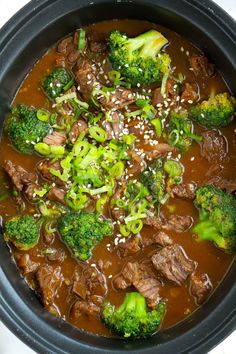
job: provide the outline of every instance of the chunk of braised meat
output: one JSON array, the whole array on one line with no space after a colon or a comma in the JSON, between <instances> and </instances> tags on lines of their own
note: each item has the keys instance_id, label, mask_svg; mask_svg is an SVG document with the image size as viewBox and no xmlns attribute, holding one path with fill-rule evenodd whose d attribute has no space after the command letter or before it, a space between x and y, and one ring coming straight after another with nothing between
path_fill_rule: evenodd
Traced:
<instances>
[{"instance_id":1,"label":"chunk of braised meat","mask_svg":"<svg viewBox=\"0 0 236 354\"><path fill-rule=\"evenodd\" d=\"M81 133L86 133L88 129L88 126L86 122L82 119L78 119L73 125L69 133L69 138L71 143L74 144L78 138Z\"/></svg>"},{"instance_id":2,"label":"chunk of braised meat","mask_svg":"<svg viewBox=\"0 0 236 354\"><path fill-rule=\"evenodd\" d=\"M65 252L61 249L54 249L52 253L47 254L47 259L51 262L55 262L62 263L64 260L65 256Z\"/></svg>"},{"instance_id":3,"label":"chunk of braised meat","mask_svg":"<svg viewBox=\"0 0 236 354\"><path fill-rule=\"evenodd\" d=\"M73 321L79 320L78 319L82 316L80 315L94 316L98 316L100 313L100 307L96 305L91 301L87 302L88 301L78 300L73 304L73 305L70 312L70 316Z\"/></svg>"},{"instance_id":4,"label":"chunk of braised meat","mask_svg":"<svg viewBox=\"0 0 236 354\"><path fill-rule=\"evenodd\" d=\"M50 189L50 190L47 194L47 199L51 201L55 201L67 206L67 203L65 199L66 191L62 189L57 187L54 187Z\"/></svg>"},{"instance_id":5,"label":"chunk of braised meat","mask_svg":"<svg viewBox=\"0 0 236 354\"><path fill-rule=\"evenodd\" d=\"M142 247L146 248L145 247L155 244L159 245L163 247L173 244L173 241L165 232L161 231L160 232L154 233L152 233L148 235L147 234L143 235L141 240L142 246Z\"/></svg>"},{"instance_id":6,"label":"chunk of braised meat","mask_svg":"<svg viewBox=\"0 0 236 354\"><path fill-rule=\"evenodd\" d=\"M191 276L190 287L190 291L192 295L193 295L197 304L200 305L204 302L205 302L209 295L212 290L213 287L209 277L206 273L203 273L199 275L193 275Z\"/></svg>"},{"instance_id":7,"label":"chunk of braised meat","mask_svg":"<svg viewBox=\"0 0 236 354\"><path fill-rule=\"evenodd\" d=\"M107 47L107 43L103 40L98 39L93 36L92 35L89 39L89 48L91 52L96 53L104 53L106 51Z\"/></svg>"},{"instance_id":8,"label":"chunk of braised meat","mask_svg":"<svg viewBox=\"0 0 236 354\"><path fill-rule=\"evenodd\" d=\"M106 279L102 272L100 272L97 268L89 266L88 266L81 271L76 271L74 275L73 285L72 290L74 293L84 300L89 298L93 295L95 295L105 297L107 293L107 288Z\"/></svg>"},{"instance_id":9,"label":"chunk of braised meat","mask_svg":"<svg viewBox=\"0 0 236 354\"><path fill-rule=\"evenodd\" d=\"M123 243L119 243L118 246L119 253L121 257L124 257L135 254L136 253L141 249L140 245L140 241L141 241L139 237L135 236L134 236L130 238Z\"/></svg>"},{"instance_id":10,"label":"chunk of braised meat","mask_svg":"<svg viewBox=\"0 0 236 354\"><path fill-rule=\"evenodd\" d=\"M128 161L127 165L127 173L128 175L132 175L140 173L146 168L146 163L144 159L133 150L129 150L128 149L127 154L131 159Z\"/></svg>"},{"instance_id":11,"label":"chunk of braised meat","mask_svg":"<svg viewBox=\"0 0 236 354\"><path fill-rule=\"evenodd\" d=\"M74 64L79 57L80 54L78 50L77 41L75 44L75 37L79 35L75 31L74 38L71 36L64 39L58 44L57 51L64 56L65 60L71 64Z\"/></svg>"},{"instance_id":12,"label":"chunk of braised meat","mask_svg":"<svg viewBox=\"0 0 236 354\"><path fill-rule=\"evenodd\" d=\"M176 215L172 215L165 219L163 225L162 224L163 229L170 230L172 230L178 233L181 233L186 231L191 227L193 222L192 217L187 215L185 216Z\"/></svg>"},{"instance_id":13,"label":"chunk of braised meat","mask_svg":"<svg viewBox=\"0 0 236 354\"><path fill-rule=\"evenodd\" d=\"M197 263L192 260L188 258L185 252L182 247L176 244L172 244L174 245L167 246L162 249L153 255L151 259L155 269L165 278L170 281L174 282L175 284L180 285L186 280L188 276L192 274L196 268Z\"/></svg>"},{"instance_id":14,"label":"chunk of braised meat","mask_svg":"<svg viewBox=\"0 0 236 354\"><path fill-rule=\"evenodd\" d=\"M121 114L117 111L115 111L111 113L111 121L112 128L114 135L115 139L119 139L121 134L123 131L124 127L123 118Z\"/></svg>"},{"instance_id":15,"label":"chunk of braised meat","mask_svg":"<svg viewBox=\"0 0 236 354\"><path fill-rule=\"evenodd\" d=\"M64 146L66 143L67 139L65 135L65 134L58 132L55 131L51 134L46 136L42 141L48 145L59 145Z\"/></svg>"},{"instance_id":16,"label":"chunk of braised meat","mask_svg":"<svg viewBox=\"0 0 236 354\"><path fill-rule=\"evenodd\" d=\"M110 208L112 216L115 220L123 220L123 219L125 216L125 211L117 206L116 203L117 200L121 199L124 195L126 185L124 181L116 190L110 201Z\"/></svg>"},{"instance_id":17,"label":"chunk of braised meat","mask_svg":"<svg viewBox=\"0 0 236 354\"><path fill-rule=\"evenodd\" d=\"M119 110L133 103L136 99L132 91L132 90L123 87L119 87L113 92L109 92L109 96L108 97L102 96L99 100L102 106L107 110Z\"/></svg>"},{"instance_id":18,"label":"chunk of braised meat","mask_svg":"<svg viewBox=\"0 0 236 354\"><path fill-rule=\"evenodd\" d=\"M109 122L105 119L103 120L102 120L101 124L102 126L105 130L107 134L107 140L110 140L114 138L114 134L111 123Z\"/></svg>"},{"instance_id":19,"label":"chunk of braised meat","mask_svg":"<svg viewBox=\"0 0 236 354\"><path fill-rule=\"evenodd\" d=\"M173 197L177 196L176 197L187 199L194 199L195 197L195 193L197 186L195 183L191 182L189 183L184 183L177 185L172 186L168 191L171 196Z\"/></svg>"},{"instance_id":20,"label":"chunk of braised meat","mask_svg":"<svg viewBox=\"0 0 236 354\"><path fill-rule=\"evenodd\" d=\"M175 150L175 148L174 147L169 145L169 144L164 143L160 143L156 145L150 150L151 151L145 150L145 152L146 158L150 161L156 158L169 152L174 152Z\"/></svg>"},{"instance_id":21,"label":"chunk of braised meat","mask_svg":"<svg viewBox=\"0 0 236 354\"><path fill-rule=\"evenodd\" d=\"M85 100L89 100L91 96L93 90L95 86L99 86L101 85L97 82L95 74L94 75L93 65L91 61L87 58L83 57L77 61L77 65L75 75L76 80L79 86L79 90L82 94L82 95Z\"/></svg>"},{"instance_id":22,"label":"chunk of braised meat","mask_svg":"<svg viewBox=\"0 0 236 354\"><path fill-rule=\"evenodd\" d=\"M64 186L64 182L62 181L57 177L53 175L50 171L52 169L53 169L59 172L62 172L62 167L61 169L60 161L53 161L49 159L47 159L45 160L40 162L37 166L37 168L40 173L42 177L48 181L53 182L60 186Z\"/></svg>"},{"instance_id":23,"label":"chunk of braised meat","mask_svg":"<svg viewBox=\"0 0 236 354\"><path fill-rule=\"evenodd\" d=\"M219 131L215 130L208 130L210 131L206 131L202 132L203 140L201 144L201 155L207 159L210 162L222 161L226 156L228 151L227 142L225 138Z\"/></svg>"},{"instance_id":24,"label":"chunk of braised meat","mask_svg":"<svg viewBox=\"0 0 236 354\"><path fill-rule=\"evenodd\" d=\"M207 181L206 185L212 184L218 187L227 191L227 193L231 194L235 192L236 190L236 179L224 179L223 177L219 176L214 176L216 177L212 177L211 179Z\"/></svg>"},{"instance_id":25,"label":"chunk of braised meat","mask_svg":"<svg viewBox=\"0 0 236 354\"><path fill-rule=\"evenodd\" d=\"M102 260L104 259L99 259L97 262L97 267L102 273L105 269L106 271L112 264L112 262L107 260L108 261Z\"/></svg>"},{"instance_id":26,"label":"chunk of braised meat","mask_svg":"<svg viewBox=\"0 0 236 354\"><path fill-rule=\"evenodd\" d=\"M18 192L23 192L30 201L34 198L35 189L41 190L39 189L41 188L38 184L36 180L36 175L33 173L26 171L25 169L18 165L13 164L12 161L8 160L4 162L3 167L9 176L13 185Z\"/></svg>"},{"instance_id":27,"label":"chunk of braised meat","mask_svg":"<svg viewBox=\"0 0 236 354\"><path fill-rule=\"evenodd\" d=\"M193 71L196 76L201 75L203 75L207 77L212 77L215 73L215 68L214 64L210 63L209 62L207 58L203 55L195 55L191 57L190 56L189 61L190 65L193 70Z\"/></svg>"},{"instance_id":28,"label":"chunk of braised meat","mask_svg":"<svg viewBox=\"0 0 236 354\"><path fill-rule=\"evenodd\" d=\"M36 278L38 282L39 288L42 298L43 303L46 307L54 303L54 298L55 298L63 280L63 276L61 272L61 268L60 266L54 267L50 265L46 264L41 266L40 266L36 273Z\"/></svg>"},{"instance_id":29,"label":"chunk of braised meat","mask_svg":"<svg viewBox=\"0 0 236 354\"><path fill-rule=\"evenodd\" d=\"M29 254L23 253L25 254L20 254L16 255L17 264L21 271L24 276L30 273L34 272L38 269L39 265L39 263L32 261Z\"/></svg>"},{"instance_id":30,"label":"chunk of braised meat","mask_svg":"<svg viewBox=\"0 0 236 354\"><path fill-rule=\"evenodd\" d=\"M161 93L161 88L159 87L153 90L152 99L152 105L155 106L158 104L163 104L165 99L164 98Z\"/></svg>"},{"instance_id":31,"label":"chunk of braised meat","mask_svg":"<svg viewBox=\"0 0 236 354\"><path fill-rule=\"evenodd\" d=\"M173 79L168 79L166 83L166 93L165 93L167 98L174 98L174 97L176 94L176 87L177 89L176 81Z\"/></svg>"},{"instance_id":32,"label":"chunk of braised meat","mask_svg":"<svg viewBox=\"0 0 236 354\"><path fill-rule=\"evenodd\" d=\"M198 101L199 97L199 89L197 83L191 83L185 82L183 86L181 95L181 99L187 101L192 101L192 103Z\"/></svg>"},{"instance_id":33,"label":"chunk of braised meat","mask_svg":"<svg viewBox=\"0 0 236 354\"><path fill-rule=\"evenodd\" d=\"M159 302L160 298L159 293L160 283L156 276L154 269L151 263L147 263L143 262L140 263L136 262L128 262L124 267L121 273L114 277L113 282L113 286L117 289L123 289L123 290L132 285L147 299L148 306L153 307Z\"/></svg>"},{"instance_id":34,"label":"chunk of braised meat","mask_svg":"<svg viewBox=\"0 0 236 354\"><path fill-rule=\"evenodd\" d=\"M144 224L160 230L162 227L162 219L160 217L152 216L150 217L148 217L143 220Z\"/></svg>"}]
</instances>

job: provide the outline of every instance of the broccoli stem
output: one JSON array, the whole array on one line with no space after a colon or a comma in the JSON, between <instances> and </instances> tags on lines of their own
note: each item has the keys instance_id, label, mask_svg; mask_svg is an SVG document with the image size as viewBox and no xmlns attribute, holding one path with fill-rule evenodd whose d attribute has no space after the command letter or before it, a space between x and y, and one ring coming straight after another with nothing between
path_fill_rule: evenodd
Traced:
<instances>
[{"instance_id":1,"label":"broccoli stem","mask_svg":"<svg viewBox=\"0 0 236 354\"><path fill-rule=\"evenodd\" d=\"M155 57L161 49L168 41L161 33L155 30L151 30L147 32L139 35L134 38L129 39L127 44L127 48L131 53L135 51L136 50L140 49L140 51L139 55L144 58L147 57Z\"/></svg>"},{"instance_id":2,"label":"broccoli stem","mask_svg":"<svg viewBox=\"0 0 236 354\"><path fill-rule=\"evenodd\" d=\"M219 247L225 249L226 247L226 243L225 239L221 236L217 230L216 226L209 220L203 220L205 221L200 221L193 229L193 231L197 234L198 234L200 240L211 241L212 241Z\"/></svg>"}]
</instances>

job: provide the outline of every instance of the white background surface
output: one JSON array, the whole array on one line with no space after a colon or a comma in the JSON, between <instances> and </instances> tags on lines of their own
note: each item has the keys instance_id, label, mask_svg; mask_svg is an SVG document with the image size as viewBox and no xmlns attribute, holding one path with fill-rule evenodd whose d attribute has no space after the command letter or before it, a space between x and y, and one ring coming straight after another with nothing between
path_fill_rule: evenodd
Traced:
<instances>
[{"instance_id":1,"label":"white background surface","mask_svg":"<svg viewBox=\"0 0 236 354\"><path fill-rule=\"evenodd\" d=\"M0 354L34 354L35 352L30 349L16 337L0 322ZM25 5L29 1L25 0L0 0L0 27L19 9ZM236 354L236 331L209 353L210 354ZM215 2L226 10L230 15L236 19L236 0L215 0ZM77 354L83 354L82 352ZM43 352L39 354L44 354Z\"/></svg>"}]
</instances>

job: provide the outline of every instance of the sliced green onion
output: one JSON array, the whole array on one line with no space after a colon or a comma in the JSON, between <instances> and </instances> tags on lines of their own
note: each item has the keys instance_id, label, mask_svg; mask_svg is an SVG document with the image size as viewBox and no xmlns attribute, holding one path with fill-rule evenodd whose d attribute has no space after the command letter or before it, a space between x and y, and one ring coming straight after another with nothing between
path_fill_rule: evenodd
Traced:
<instances>
[{"instance_id":1,"label":"sliced green onion","mask_svg":"<svg viewBox=\"0 0 236 354\"><path fill-rule=\"evenodd\" d=\"M115 201L115 205L119 207L120 208L125 208L126 204L126 202L124 200L120 199L116 200Z\"/></svg>"},{"instance_id":2,"label":"sliced green onion","mask_svg":"<svg viewBox=\"0 0 236 354\"><path fill-rule=\"evenodd\" d=\"M119 72L115 70L110 70L112 71L108 72L108 76L109 80L113 82L120 79L121 75L120 72Z\"/></svg>"},{"instance_id":3,"label":"sliced green onion","mask_svg":"<svg viewBox=\"0 0 236 354\"><path fill-rule=\"evenodd\" d=\"M130 230L128 230L127 225L125 225L121 224L120 227L120 232L124 237L128 237L130 234Z\"/></svg>"},{"instance_id":4,"label":"sliced green onion","mask_svg":"<svg viewBox=\"0 0 236 354\"><path fill-rule=\"evenodd\" d=\"M108 196L106 195L105 195L101 197L96 201L96 207L95 207L97 212L101 214L103 211L103 209L108 200Z\"/></svg>"},{"instance_id":5,"label":"sliced green onion","mask_svg":"<svg viewBox=\"0 0 236 354\"><path fill-rule=\"evenodd\" d=\"M74 100L78 105L86 109L90 108L89 107L89 104L85 102L80 100L76 97Z\"/></svg>"},{"instance_id":6,"label":"sliced green onion","mask_svg":"<svg viewBox=\"0 0 236 354\"><path fill-rule=\"evenodd\" d=\"M146 218L147 217L146 213L139 213L141 214L133 215L128 215L124 220L126 224L132 221L135 221L142 218Z\"/></svg>"},{"instance_id":7,"label":"sliced green onion","mask_svg":"<svg viewBox=\"0 0 236 354\"><path fill-rule=\"evenodd\" d=\"M143 224L142 220L139 219L139 220L129 222L127 226L130 231L134 234L138 234L141 230L143 226Z\"/></svg>"},{"instance_id":8,"label":"sliced green onion","mask_svg":"<svg viewBox=\"0 0 236 354\"><path fill-rule=\"evenodd\" d=\"M147 105L143 107L143 111L142 116L144 118L153 119L155 117L157 112L155 108L151 105Z\"/></svg>"},{"instance_id":9,"label":"sliced green onion","mask_svg":"<svg viewBox=\"0 0 236 354\"><path fill-rule=\"evenodd\" d=\"M160 120L161 119L156 118L151 120L151 124L153 124L155 128L155 130L157 137L160 137L162 134L162 124Z\"/></svg>"},{"instance_id":10,"label":"sliced green onion","mask_svg":"<svg viewBox=\"0 0 236 354\"><path fill-rule=\"evenodd\" d=\"M57 113L52 113L50 117L50 123L53 127L57 122L57 117L58 117Z\"/></svg>"},{"instance_id":11,"label":"sliced green onion","mask_svg":"<svg viewBox=\"0 0 236 354\"><path fill-rule=\"evenodd\" d=\"M169 135L169 140L170 140L172 145L176 145L178 143L179 139L179 133L177 129L174 129L174 131L173 129ZM172 140L173 139L175 140Z\"/></svg>"},{"instance_id":12,"label":"sliced green onion","mask_svg":"<svg viewBox=\"0 0 236 354\"><path fill-rule=\"evenodd\" d=\"M133 145L134 141L135 143L136 137L134 134L129 134L127 135L122 135L122 139L124 142L125 143L130 146Z\"/></svg>"},{"instance_id":13,"label":"sliced green onion","mask_svg":"<svg viewBox=\"0 0 236 354\"><path fill-rule=\"evenodd\" d=\"M46 109L42 108L40 109L38 109L36 114L38 119L39 119L39 120L44 122L49 120L49 115L50 115L48 111Z\"/></svg>"},{"instance_id":14,"label":"sliced green onion","mask_svg":"<svg viewBox=\"0 0 236 354\"><path fill-rule=\"evenodd\" d=\"M120 179L124 172L125 168L124 163L122 161L118 161L118 162L114 164L110 170L110 175L115 178L118 179Z\"/></svg>"},{"instance_id":15,"label":"sliced green onion","mask_svg":"<svg viewBox=\"0 0 236 354\"><path fill-rule=\"evenodd\" d=\"M83 50L85 49L86 43L86 33L84 29L80 29L79 31L78 46L78 50L82 51Z\"/></svg>"},{"instance_id":16,"label":"sliced green onion","mask_svg":"<svg viewBox=\"0 0 236 354\"><path fill-rule=\"evenodd\" d=\"M135 102L138 107L142 108L147 105L149 105L149 100L141 99L137 99L136 102Z\"/></svg>"},{"instance_id":17,"label":"sliced green onion","mask_svg":"<svg viewBox=\"0 0 236 354\"><path fill-rule=\"evenodd\" d=\"M112 186L106 185L99 188L95 189L85 189L86 192L92 196L104 193L110 191L111 187Z\"/></svg>"},{"instance_id":18,"label":"sliced green onion","mask_svg":"<svg viewBox=\"0 0 236 354\"><path fill-rule=\"evenodd\" d=\"M50 154L55 155L64 155L65 151L65 147L60 145L51 145L50 148Z\"/></svg>"},{"instance_id":19,"label":"sliced green onion","mask_svg":"<svg viewBox=\"0 0 236 354\"><path fill-rule=\"evenodd\" d=\"M67 101L71 99L76 99L77 97L76 93L75 92L71 92L69 93L68 93L58 97L57 96L55 100L57 105L58 104L59 104L65 101Z\"/></svg>"},{"instance_id":20,"label":"sliced green onion","mask_svg":"<svg viewBox=\"0 0 236 354\"><path fill-rule=\"evenodd\" d=\"M74 144L73 151L74 156L81 158L83 158L86 154L87 156L88 151L90 150L91 144L90 144L86 141L80 141L76 140L78 141Z\"/></svg>"},{"instance_id":21,"label":"sliced green onion","mask_svg":"<svg viewBox=\"0 0 236 354\"><path fill-rule=\"evenodd\" d=\"M166 90L166 86L167 80L169 76L170 72L170 70L167 70L165 74L163 75L161 87L161 95L164 97Z\"/></svg>"},{"instance_id":22,"label":"sliced green onion","mask_svg":"<svg viewBox=\"0 0 236 354\"><path fill-rule=\"evenodd\" d=\"M131 117L135 117L142 114L143 110L141 109L131 112L127 113L126 111L125 115L127 118Z\"/></svg>"},{"instance_id":23,"label":"sliced green onion","mask_svg":"<svg viewBox=\"0 0 236 354\"><path fill-rule=\"evenodd\" d=\"M44 156L46 156L50 154L51 152L50 146L45 143L41 142L38 143L34 145L34 149L40 154Z\"/></svg>"},{"instance_id":24,"label":"sliced green onion","mask_svg":"<svg viewBox=\"0 0 236 354\"><path fill-rule=\"evenodd\" d=\"M74 83L74 79L71 79L63 88L64 91L66 91L70 89L73 85Z\"/></svg>"},{"instance_id":25,"label":"sliced green onion","mask_svg":"<svg viewBox=\"0 0 236 354\"><path fill-rule=\"evenodd\" d=\"M100 127L96 126L93 126L88 129L89 131L90 136L94 139L99 142L103 142L107 140L107 134L105 130Z\"/></svg>"}]
</instances>

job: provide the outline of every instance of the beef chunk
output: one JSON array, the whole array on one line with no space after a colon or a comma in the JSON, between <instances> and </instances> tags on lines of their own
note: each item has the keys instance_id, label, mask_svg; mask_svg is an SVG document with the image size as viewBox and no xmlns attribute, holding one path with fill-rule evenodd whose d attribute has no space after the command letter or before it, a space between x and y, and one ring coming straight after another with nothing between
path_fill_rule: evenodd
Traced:
<instances>
[{"instance_id":1,"label":"beef chunk","mask_svg":"<svg viewBox=\"0 0 236 354\"><path fill-rule=\"evenodd\" d=\"M196 269L197 263L188 258L184 251L182 247L176 244L165 247L161 250L152 256L152 261L155 268L158 272L160 272L163 277L173 282L178 285L181 285L194 270Z\"/></svg>"},{"instance_id":2,"label":"beef chunk","mask_svg":"<svg viewBox=\"0 0 236 354\"><path fill-rule=\"evenodd\" d=\"M16 256L17 263L19 268L21 269L22 273L24 276L30 273L34 272L38 269L39 265L38 263L31 260L29 254L23 253L25 254L20 254Z\"/></svg>"},{"instance_id":3,"label":"beef chunk","mask_svg":"<svg viewBox=\"0 0 236 354\"><path fill-rule=\"evenodd\" d=\"M112 197L110 202L110 206L112 217L117 220L122 220L125 216L125 211L122 209L117 207L115 203L116 201L120 199L124 196L124 193L126 186L124 182L121 186L119 186L115 193Z\"/></svg>"},{"instance_id":4,"label":"beef chunk","mask_svg":"<svg viewBox=\"0 0 236 354\"><path fill-rule=\"evenodd\" d=\"M160 217L152 216L153 217L148 217L143 220L144 224L160 230L162 227L162 221Z\"/></svg>"},{"instance_id":5,"label":"beef chunk","mask_svg":"<svg viewBox=\"0 0 236 354\"><path fill-rule=\"evenodd\" d=\"M126 152L131 159L128 163L127 172L128 175L133 174L131 175L137 174L143 171L146 167L146 163L144 159L133 150L130 150Z\"/></svg>"},{"instance_id":6,"label":"beef chunk","mask_svg":"<svg viewBox=\"0 0 236 354\"><path fill-rule=\"evenodd\" d=\"M125 257L136 253L141 250L140 245L140 238L135 236L130 238L125 242L118 245L119 253L122 257Z\"/></svg>"},{"instance_id":7,"label":"beef chunk","mask_svg":"<svg viewBox=\"0 0 236 354\"><path fill-rule=\"evenodd\" d=\"M219 131L215 130L210 130L202 133L203 138L203 142L201 144L201 152L202 156L206 158L209 162L216 161L222 161L224 160L226 156L228 151L227 147L227 143L225 138Z\"/></svg>"},{"instance_id":8,"label":"beef chunk","mask_svg":"<svg viewBox=\"0 0 236 354\"><path fill-rule=\"evenodd\" d=\"M111 123L109 122L105 119L103 119L101 124L102 126L105 130L107 134L107 140L110 140L114 138L114 131L113 131Z\"/></svg>"},{"instance_id":9,"label":"beef chunk","mask_svg":"<svg viewBox=\"0 0 236 354\"><path fill-rule=\"evenodd\" d=\"M78 38L78 33L76 32L75 31L74 38L71 36L64 39L60 42L57 48L57 51L61 54L64 59L64 63L66 61L70 64L74 64L79 57L80 54L78 50L76 38Z\"/></svg>"},{"instance_id":10,"label":"beef chunk","mask_svg":"<svg viewBox=\"0 0 236 354\"><path fill-rule=\"evenodd\" d=\"M203 75L206 77L212 77L215 73L215 69L214 64L210 63L206 57L202 55L194 55L194 56L189 58L189 62L191 67L196 75Z\"/></svg>"},{"instance_id":11,"label":"beef chunk","mask_svg":"<svg viewBox=\"0 0 236 354\"><path fill-rule=\"evenodd\" d=\"M110 92L108 97L102 96L104 97L100 98L100 102L105 109L108 110L119 110L129 105L135 101L136 99L132 91L132 90L122 87L118 87L114 92Z\"/></svg>"},{"instance_id":12,"label":"beef chunk","mask_svg":"<svg viewBox=\"0 0 236 354\"><path fill-rule=\"evenodd\" d=\"M52 252L47 255L47 259L51 262L55 262L62 263L64 260L65 256L65 252L61 249L54 249L53 251L55 252Z\"/></svg>"},{"instance_id":13,"label":"beef chunk","mask_svg":"<svg viewBox=\"0 0 236 354\"><path fill-rule=\"evenodd\" d=\"M36 276L39 286L42 299L43 302L46 307L52 304L59 288L61 285L63 278L61 271L61 267L60 266L56 267L52 267L51 265L45 264L40 267L37 271Z\"/></svg>"},{"instance_id":14,"label":"beef chunk","mask_svg":"<svg viewBox=\"0 0 236 354\"><path fill-rule=\"evenodd\" d=\"M193 295L195 299L197 304L200 305L204 302L205 302L211 291L213 287L209 277L206 273L203 273L199 275L193 275L191 276L190 291L192 295Z\"/></svg>"},{"instance_id":15,"label":"beef chunk","mask_svg":"<svg viewBox=\"0 0 236 354\"><path fill-rule=\"evenodd\" d=\"M75 272L74 277L72 291L77 295L83 299L83 300L88 299L93 295L102 296L100 297L105 297L107 293L107 287L106 280L103 274L97 269L94 267L88 266L81 271L79 271Z\"/></svg>"},{"instance_id":16,"label":"beef chunk","mask_svg":"<svg viewBox=\"0 0 236 354\"><path fill-rule=\"evenodd\" d=\"M163 247L173 244L173 241L165 232L161 231L160 232L154 233L153 233L150 235L143 235L142 238L142 247L146 248L145 247L155 244L159 245Z\"/></svg>"},{"instance_id":17,"label":"beef chunk","mask_svg":"<svg viewBox=\"0 0 236 354\"><path fill-rule=\"evenodd\" d=\"M145 151L146 156L148 160L152 160L156 158L169 152L174 152L175 150L175 148L174 147L169 145L169 144L164 143L160 143L151 148L153 149L149 151Z\"/></svg>"},{"instance_id":18,"label":"beef chunk","mask_svg":"<svg viewBox=\"0 0 236 354\"><path fill-rule=\"evenodd\" d=\"M152 102L152 105L155 106L158 104L163 104L165 99L164 98L161 93L161 88L159 87L153 90Z\"/></svg>"},{"instance_id":19,"label":"beef chunk","mask_svg":"<svg viewBox=\"0 0 236 354\"><path fill-rule=\"evenodd\" d=\"M64 198L65 198L66 192L64 190L57 187L54 187L50 189L50 190L47 194L47 198L51 201L55 201L60 203L64 205L67 205L67 203Z\"/></svg>"},{"instance_id":20,"label":"beef chunk","mask_svg":"<svg viewBox=\"0 0 236 354\"><path fill-rule=\"evenodd\" d=\"M44 179L45 179L48 181L53 182L60 186L64 186L64 182L62 181L57 177L52 175L50 171L51 169L55 169L57 171L62 172L62 167L61 169L60 161L54 161L47 159L38 164L37 168L40 173Z\"/></svg>"},{"instance_id":21,"label":"beef chunk","mask_svg":"<svg viewBox=\"0 0 236 354\"><path fill-rule=\"evenodd\" d=\"M93 39L95 38L90 38L89 45L90 51L94 53L102 53L106 51L107 47L107 43L104 41L100 41Z\"/></svg>"},{"instance_id":22,"label":"beef chunk","mask_svg":"<svg viewBox=\"0 0 236 354\"><path fill-rule=\"evenodd\" d=\"M79 136L82 132L86 133L88 129L88 125L87 124L84 120L80 119L78 119L73 125L69 133L69 138L71 143L74 144Z\"/></svg>"},{"instance_id":23,"label":"beef chunk","mask_svg":"<svg viewBox=\"0 0 236 354\"><path fill-rule=\"evenodd\" d=\"M97 82L96 77L94 73L92 63L88 58L82 57L77 62L77 67L75 75L76 79L77 82L79 86L79 90L82 94L85 100L89 100L92 92L95 86L99 86L101 85Z\"/></svg>"},{"instance_id":24,"label":"beef chunk","mask_svg":"<svg viewBox=\"0 0 236 354\"><path fill-rule=\"evenodd\" d=\"M52 134L46 136L42 141L48 145L58 145L63 146L67 143L66 142L67 139L65 135L59 132L54 131Z\"/></svg>"},{"instance_id":25,"label":"beef chunk","mask_svg":"<svg viewBox=\"0 0 236 354\"><path fill-rule=\"evenodd\" d=\"M191 182L192 183L188 183L184 184L184 183L177 185L172 186L170 190L170 193L172 197L176 197L188 199L194 199L195 197L195 192L197 187L196 184Z\"/></svg>"},{"instance_id":26,"label":"beef chunk","mask_svg":"<svg viewBox=\"0 0 236 354\"><path fill-rule=\"evenodd\" d=\"M77 300L73 305L71 309L70 316L73 321L75 321L79 319L81 315L94 316L98 316L100 313L100 307L96 305L91 301L87 302L88 301Z\"/></svg>"},{"instance_id":27,"label":"beef chunk","mask_svg":"<svg viewBox=\"0 0 236 354\"><path fill-rule=\"evenodd\" d=\"M74 50L73 37L71 36L66 38L65 38L58 44L57 51L62 54L68 54L73 48Z\"/></svg>"},{"instance_id":28,"label":"beef chunk","mask_svg":"<svg viewBox=\"0 0 236 354\"><path fill-rule=\"evenodd\" d=\"M172 230L178 233L180 233L184 232L190 228L192 224L193 221L191 217L189 216L171 215L170 217L166 218L162 226L164 229L168 230Z\"/></svg>"},{"instance_id":29,"label":"beef chunk","mask_svg":"<svg viewBox=\"0 0 236 354\"><path fill-rule=\"evenodd\" d=\"M125 289L132 285L146 298L149 306L154 308L160 299L159 294L160 283L157 278L154 270L152 264L144 261L140 263L136 262L128 262L125 266L122 271L118 276L114 277L113 282L114 287L118 289Z\"/></svg>"},{"instance_id":30,"label":"beef chunk","mask_svg":"<svg viewBox=\"0 0 236 354\"><path fill-rule=\"evenodd\" d=\"M222 178L221 176L216 176L207 181L207 185L210 184L212 184L218 187L227 191L227 193L231 194L235 192L236 190L236 179L230 179L230 180Z\"/></svg>"},{"instance_id":31,"label":"beef chunk","mask_svg":"<svg viewBox=\"0 0 236 354\"><path fill-rule=\"evenodd\" d=\"M182 99L186 101L190 101L195 102L199 99L199 89L197 83L191 83L185 82L183 88L182 87L181 99Z\"/></svg>"}]
</instances>

